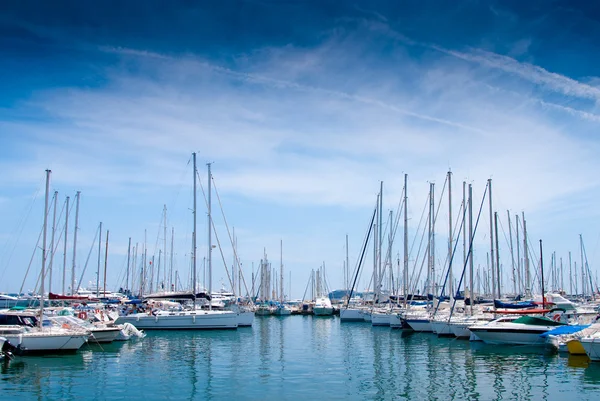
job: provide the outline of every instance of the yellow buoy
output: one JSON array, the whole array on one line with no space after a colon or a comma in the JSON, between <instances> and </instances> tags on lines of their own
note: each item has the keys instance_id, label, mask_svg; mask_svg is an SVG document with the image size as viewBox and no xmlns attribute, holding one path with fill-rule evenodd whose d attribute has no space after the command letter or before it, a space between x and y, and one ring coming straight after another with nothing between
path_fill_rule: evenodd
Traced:
<instances>
[{"instance_id":1,"label":"yellow buoy","mask_svg":"<svg viewBox=\"0 0 600 401\"><path fill-rule=\"evenodd\" d=\"M566 342L567 348L570 354L573 355L586 355L585 349L583 347L580 341L576 339L573 339Z\"/></svg>"}]
</instances>

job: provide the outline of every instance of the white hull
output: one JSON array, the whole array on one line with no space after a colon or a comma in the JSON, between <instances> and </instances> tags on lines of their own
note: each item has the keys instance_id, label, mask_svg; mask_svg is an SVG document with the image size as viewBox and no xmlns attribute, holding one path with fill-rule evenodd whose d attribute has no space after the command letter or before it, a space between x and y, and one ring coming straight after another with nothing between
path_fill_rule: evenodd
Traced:
<instances>
[{"instance_id":1,"label":"white hull","mask_svg":"<svg viewBox=\"0 0 600 401\"><path fill-rule=\"evenodd\" d=\"M25 333L14 335L6 334L2 335L14 346L18 346L23 353L44 353L67 352L76 352L82 345L86 343L89 335L88 333L82 334L61 334L39 333Z\"/></svg>"},{"instance_id":2,"label":"white hull","mask_svg":"<svg viewBox=\"0 0 600 401\"><path fill-rule=\"evenodd\" d=\"M468 328L469 324L463 323L454 323L450 322L450 328L453 334L456 338L464 339L468 339L470 338L472 333L471 332Z\"/></svg>"},{"instance_id":3,"label":"white hull","mask_svg":"<svg viewBox=\"0 0 600 401\"><path fill-rule=\"evenodd\" d=\"M361 311L361 313L363 317L363 321L367 322L371 322L372 320L371 312L366 310Z\"/></svg>"},{"instance_id":4,"label":"white hull","mask_svg":"<svg viewBox=\"0 0 600 401\"><path fill-rule=\"evenodd\" d=\"M432 331L439 336L454 336L454 334L451 327L446 320L442 321L432 321L431 323Z\"/></svg>"},{"instance_id":5,"label":"white hull","mask_svg":"<svg viewBox=\"0 0 600 401\"><path fill-rule=\"evenodd\" d=\"M371 314L371 322L372 326L390 326L390 315L391 314L375 312Z\"/></svg>"},{"instance_id":6,"label":"white hull","mask_svg":"<svg viewBox=\"0 0 600 401\"><path fill-rule=\"evenodd\" d=\"M581 344L585 350L588 357L593 361L600 362L600 338L594 337L588 337L580 339Z\"/></svg>"},{"instance_id":7,"label":"white hull","mask_svg":"<svg viewBox=\"0 0 600 401\"><path fill-rule=\"evenodd\" d=\"M314 308L313 306L313 314L316 316L329 316L333 315L333 307L319 307L315 306Z\"/></svg>"},{"instance_id":8,"label":"white hull","mask_svg":"<svg viewBox=\"0 0 600 401\"><path fill-rule=\"evenodd\" d=\"M252 326L254 319L254 312L250 311L242 311L244 312L239 312L238 317L238 327L248 327Z\"/></svg>"},{"instance_id":9,"label":"white hull","mask_svg":"<svg viewBox=\"0 0 600 401\"><path fill-rule=\"evenodd\" d=\"M433 332L433 327L432 329L431 321L427 319L406 319L407 322L412 329L417 332Z\"/></svg>"},{"instance_id":10,"label":"white hull","mask_svg":"<svg viewBox=\"0 0 600 401\"><path fill-rule=\"evenodd\" d=\"M286 307L280 307L275 310L274 315L279 316L287 316L291 315L292 312L291 309L290 309Z\"/></svg>"},{"instance_id":11,"label":"white hull","mask_svg":"<svg viewBox=\"0 0 600 401\"><path fill-rule=\"evenodd\" d=\"M143 313L133 314L125 316L121 316L117 319L117 323L129 323L133 325L138 329L161 329L165 330L172 329L179 329L183 330L190 329L236 329L238 326L238 314L230 311L209 311L199 310L195 312L160 312L155 315L150 315Z\"/></svg>"},{"instance_id":12,"label":"white hull","mask_svg":"<svg viewBox=\"0 0 600 401\"><path fill-rule=\"evenodd\" d=\"M520 330L519 329L509 330L499 330L471 327L470 329L479 339L488 344L500 345L504 344L509 345L520 345L541 346L545 346L547 341L539 335L553 328L537 329L528 330L524 328Z\"/></svg>"},{"instance_id":13,"label":"white hull","mask_svg":"<svg viewBox=\"0 0 600 401\"><path fill-rule=\"evenodd\" d=\"M397 328L402 328L402 319L401 319L399 314L395 313L396 314L391 314L389 317L389 323L390 327L394 329Z\"/></svg>"},{"instance_id":14,"label":"white hull","mask_svg":"<svg viewBox=\"0 0 600 401\"><path fill-rule=\"evenodd\" d=\"M120 333L121 329L117 327L112 328L108 328L96 329L91 330L91 333L89 337L88 341L94 343L109 343L115 340Z\"/></svg>"},{"instance_id":15,"label":"white hull","mask_svg":"<svg viewBox=\"0 0 600 401\"><path fill-rule=\"evenodd\" d=\"M364 319L360 309L345 308L341 308L343 309L340 309L340 318L341 322L364 322Z\"/></svg>"}]
</instances>

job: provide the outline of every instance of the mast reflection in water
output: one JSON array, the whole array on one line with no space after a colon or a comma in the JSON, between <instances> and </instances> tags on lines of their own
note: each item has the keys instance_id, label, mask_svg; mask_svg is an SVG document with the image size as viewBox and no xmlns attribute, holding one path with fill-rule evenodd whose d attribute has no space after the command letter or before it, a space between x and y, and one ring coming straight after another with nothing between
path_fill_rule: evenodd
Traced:
<instances>
[{"instance_id":1,"label":"mast reflection in water","mask_svg":"<svg viewBox=\"0 0 600 401\"><path fill-rule=\"evenodd\" d=\"M527 347L502 347L449 339L439 339L431 334L403 335L401 331L372 327L367 324L340 324L338 318L314 318L310 316L294 316L285 318L272 317L256 318L253 327L234 331L152 331L142 341L86 346L78 354L52 357L22 357L2 366L0 373L0 393L3 399L35 400L124 399L250 400L263 399L291 400L306 399L383 400L394 399L419 400L424 399L457 400L518 399L522 400L600 399L600 364L590 363L583 358L567 358L541 351L527 352Z\"/></svg>"}]
</instances>

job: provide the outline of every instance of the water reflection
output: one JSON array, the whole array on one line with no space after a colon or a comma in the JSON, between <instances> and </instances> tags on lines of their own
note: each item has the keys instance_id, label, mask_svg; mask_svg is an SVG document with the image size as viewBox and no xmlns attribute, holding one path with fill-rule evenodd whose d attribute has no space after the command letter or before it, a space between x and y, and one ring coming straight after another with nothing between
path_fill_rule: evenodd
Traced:
<instances>
[{"instance_id":1,"label":"water reflection","mask_svg":"<svg viewBox=\"0 0 600 401\"><path fill-rule=\"evenodd\" d=\"M306 399L387 400L445 400L529 399L558 400L568 394L569 398L594 399L600 395L600 364L591 363L584 357L565 357L525 347L502 347L449 339L439 339L434 335L422 333L407 335L401 331L372 327L368 324L341 325L338 318L316 319L307 315L283 319L275 317L257 318L251 329L233 331L185 332L150 332L144 340L98 346L90 345L72 356L18 358L0 368L0 398L77 400L82 399L233 399L237 401L263 399L291 400Z\"/></svg>"}]
</instances>

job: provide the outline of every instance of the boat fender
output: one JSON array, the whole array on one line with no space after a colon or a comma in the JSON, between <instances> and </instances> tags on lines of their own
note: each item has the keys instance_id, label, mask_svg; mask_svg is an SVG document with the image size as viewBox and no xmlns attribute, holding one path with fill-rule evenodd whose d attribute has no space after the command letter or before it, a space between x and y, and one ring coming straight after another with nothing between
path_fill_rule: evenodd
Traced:
<instances>
[{"instance_id":1,"label":"boat fender","mask_svg":"<svg viewBox=\"0 0 600 401\"><path fill-rule=\"evenodd\" d=\"M155 322L158 322L158 317L159 316L155 315Z\"/></svg>"},{"instance_id":2,"label":"boat fender","mask_svg":"<svg viewBox=\"0 0 600 401\"><path fill-rule=\"evenodd\" d=\"M558 313L554 314L552 319L556 322L559 322L561 317L562 316Z\"/></svg>"},{"instance_id":3,"label":"boat fender","mask_svg":"<svg viewBox=\"0 0 600 401\"><path fill-rule=\"evenodd\" d=\"M83 311L80 311L78 314L78 318L82 320L87 320L87 312Z\"/></svg>"},{"instance_id":4,"label":"boat fender","mask_svg":"<svg viewBox=\"0 0 600 401\"><path fill-rule=\"evenodd\" d=\"M196 320L196 316L194 314L192 317L193 322L194 324Z\"/></svg>"}]
</instances>

